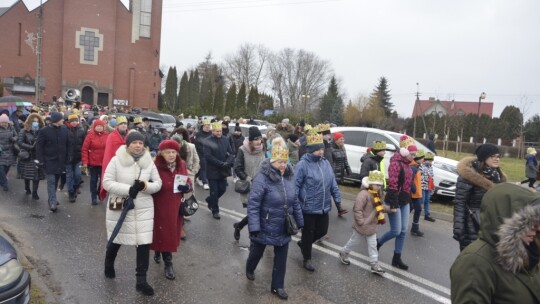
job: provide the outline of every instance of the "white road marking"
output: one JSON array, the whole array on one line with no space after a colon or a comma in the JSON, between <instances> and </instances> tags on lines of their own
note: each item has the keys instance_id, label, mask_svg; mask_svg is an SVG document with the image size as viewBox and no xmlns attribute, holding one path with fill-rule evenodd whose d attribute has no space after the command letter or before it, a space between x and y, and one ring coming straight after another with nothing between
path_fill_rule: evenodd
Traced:
<instances>
[{"instance_id":1,"label":"white road marking","mask_svg":"<svg viewBox=\"0 0 540 304\"><path fill-rule=\"evenodd\" d=\"M403 279L387 272L381 276L383 277L430 298L440 303L451 304L450 299L429 290L421 286L409 281ZM399 269L383 262L379 262L380 266L399 274L409 279L417 282L445 294L450 295L450 289L421 277ZM370 266L368 257L352 250L349 255L365 261L366 263L350 257L349 258L352 264L365 270L370 271L371 266ZM335 250L335 251L329 249L321 246L314 243L312 248L337 258L342 247L323 240L324 245ZM246 216L246 215L236 211L220 207L220 212L236 220L240 220ZM298 241L300 238L296 236L291 237L294 241ZM200 202L199 204L207 207L207 203ZM209 212L211 211L205 208Z\"/></svg>"}]
</instances>

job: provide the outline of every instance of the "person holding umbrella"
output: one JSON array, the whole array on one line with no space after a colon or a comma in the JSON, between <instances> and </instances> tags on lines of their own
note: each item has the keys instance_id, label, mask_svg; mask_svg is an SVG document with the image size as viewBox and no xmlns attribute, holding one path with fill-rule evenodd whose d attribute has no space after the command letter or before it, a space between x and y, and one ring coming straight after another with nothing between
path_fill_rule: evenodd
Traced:
<instances>
[{"instance_id":1,"label":"person holding umbrella","mask_svg":"<svg viewBox=\"0 0 540 304\"><path fill-rule=\"evenodd\" d=\"M106 224L108 238L114 240L106 250L104 274L108 278L115 278L114 262L121 245L133 245L137 247L136 268L136 290L144 295L154 295L154 290L147 282L146 275L149 264L150 245L153 239L154 213L154 203L152 195L161 189L162 183L159 173L151 158L150 154L144 145L145 136L136 131L131 131L126 138L126 144L120 147L105 169L103 180L103 186L108 193L109 207L106 212ZM129 198L133 200L134 206L132 210L127 211L124 222L120 228L117 235L113 235L113 231L117 224L121 224L120 217L123 212L118 210L111 210L112 202Z\"/></svg>"}]
</instances>

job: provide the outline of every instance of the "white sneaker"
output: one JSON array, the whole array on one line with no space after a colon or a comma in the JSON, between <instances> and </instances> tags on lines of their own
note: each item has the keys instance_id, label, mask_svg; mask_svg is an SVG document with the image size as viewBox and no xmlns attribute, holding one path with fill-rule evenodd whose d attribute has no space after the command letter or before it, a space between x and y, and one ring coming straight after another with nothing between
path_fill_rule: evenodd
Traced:
<instances>
[{"instance_id":1,"label":"white sneaker","mask_svg":"<svg viewBox=\"0 0 540 304\"><path fill-rule=\"evenodd\" d=\"M236 177L234 177L233 181L235 184L238 180L238 178Z\"/></svg>"},{"instance_id":2,"label":"white sneaker","mask_svg":"<svg viewBox=\"0 0 540 304\"><path fill-rule=\"evenodd\" d=\"M385 270L381 267L380 266L378 263L376 263L371 266L371 272L375 274L379 274L380 275L385 273Z\"/></svg>"},{"instance_id":3,"label":"white sneaker","mask_svg":"<svg viewBox=\"0 0 540 304\"><path fill-rule=\"evenodd\" d=\"M198 185L202 187L203 186L203 182L201 180L197 178L196 181L197 185Z\"/></svg>"},{"instance_id":4,"label":"white sneaker","mask_svg":"<svg viewBox=\"0 0 540 304\"><path fill-rule=\"evenodd\" d=\"M208 184L204 184L203 187L205 190L209 190L209 185Z\"/></svg>"}]
</instances>

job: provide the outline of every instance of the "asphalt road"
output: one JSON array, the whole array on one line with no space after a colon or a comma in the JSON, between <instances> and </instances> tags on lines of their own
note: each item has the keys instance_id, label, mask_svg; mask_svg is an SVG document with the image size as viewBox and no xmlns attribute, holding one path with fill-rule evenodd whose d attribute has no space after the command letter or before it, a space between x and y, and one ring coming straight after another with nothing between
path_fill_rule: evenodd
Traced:
<instances>
[{"instance_id":1,"label":"asphalt road","mask_svg":"<svg viewBox=\"0 0 540 304\"><path fill-rule=\"evenodd\" d=\"M33 266L33 281L46 289L50 302L57 303L281 303L270 291L273 251L268 248L255 273L256 281L250 281L245 278L245 262L247 258L249 242L247 228L242 231L242 239L234 241L232 224L245 216L238 194L234 193L231 179L227 192L220 201L222 220L213 219L204 202L208 192L197 186L195 194L202 206L186 226L188 241L182 241L178 252L172 256L177 277L173 282L163 277L163 264L157 265L151 260L148 278L156 293L153 297L140 296L135 290L135 247L123 246L116 261L116 280L105 279L103 269L106 240L104 203L91 207L87 183L83 184L83 192L75 203L69 203L66 191L58 194L60 205L57 213L49 212L46 201L46 183L42 180L39 191L40 201L34 201L25 194L22 181L13 180L14 170L10 173L10 191L0 193L0 226L15 242L20 252L24 254ZM302 268L302 257L294 239L289 248L286 281L286 290L292 303L450 303L449 268L459 251L457 243L451 238L451 223L439 220L434 223L421 220L421 227L426 237L414 237L408 234L402 259L410 266L409 271L402 271L390 265L393 252L393 241L389 242L381 248L379 260L387 273L381 276L370 274L366 247L363 243L351 253L351 266L342 265L338 258L339 249L345 244L351 234L352 214L338 218L334 207L331 216L328 239L314 247L313 260L316 271L311 273ZM353 201L343 200L343 206L351 211ZM387 224L379 228L379 236L390 228Z\"/></svg>"}]
</instances>

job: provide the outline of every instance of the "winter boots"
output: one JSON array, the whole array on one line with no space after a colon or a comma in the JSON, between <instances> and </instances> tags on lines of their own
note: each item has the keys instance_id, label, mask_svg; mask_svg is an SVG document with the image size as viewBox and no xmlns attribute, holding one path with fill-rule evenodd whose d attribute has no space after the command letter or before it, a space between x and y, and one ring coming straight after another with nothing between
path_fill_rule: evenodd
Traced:
<instances>
[{"instance_id":1,"label":"winter boots","mask_svg":"<svg viewBox=\"0 0 540 304\"><path fill-rule=\"evenodd\" d=\"M392 261L392 266L396 267L403 270L408 270L408 265L404 264L402 260L401 259L401 254L395 253L394 254Z\"/></svg>"},{"instance_id":2,"label":"winter boots","mask_svg":"<svg viewBox=\"0 0 540 304\"><path fill-rule=\"evenodd\" d=\"M37 200L39 200L39 197L37 193L39 184L39 181L35 180L33 181L32 190L32 199Z\"/></svg>"},{"instance_id":3,"label":"winter boots","mask_svg":"<svg viewBox=\"0 0 540 304\"><path fill-rule=\"evenodd\" d=\"M117 255L117 250L113 250L107 249L105 260L105 266L104 273L107 279L108 278L115 278L115 270L114 265L115 259Z\"/></svg>"},{"instance_id":4,"label":"winter boots","mask_svg":"<svg viewBox=\"0 0 540 304\"><path fill-rule=\"evenodd\" d=\"M25 191L26 195L30 195L31 194L30 185L30 180L26 179L24 180L25 184Z\"/></svg>"},{"instance_id":5,"label":"winter boots","mask_svg":"<svg viewBox=\"0 0 540 304\"><path fill-rule=\"evenodd\" d=\"M166 278L170 280L174 280L175 278L175 274L173 269L172 258L172 253L170 252L162 252L163 260L165 265L164 270L164 274Z\"/></svg>"},{"instance_id":6,"label":"winter boots","mask_svg":"<svg viewBox=\"0 0 540 304\"><path fill-rule=\"evenodd\" d=\"M424 233L419 230L419 224L417 223L413 223L412 226L411 231L410 231L413 236L423 237L424 235Z\"/></svg>"},{"instance_id":7,"label":"winter boots","mask_svg":"<svg viewBox=\"0 0 540 304\"><path fill-rule=\"evenodd\" d=\"M154 295L154 289L148 283L146 277L146 275L137 275L136 278L136 290L142 294L147 296L151 296Z\"/></svg>"}]
</instances>

